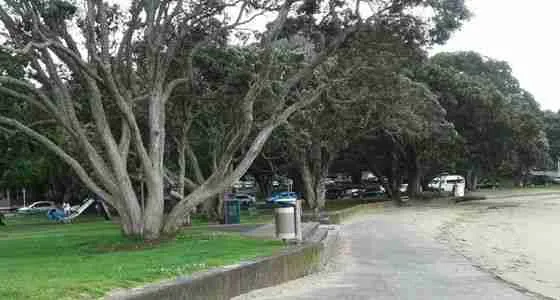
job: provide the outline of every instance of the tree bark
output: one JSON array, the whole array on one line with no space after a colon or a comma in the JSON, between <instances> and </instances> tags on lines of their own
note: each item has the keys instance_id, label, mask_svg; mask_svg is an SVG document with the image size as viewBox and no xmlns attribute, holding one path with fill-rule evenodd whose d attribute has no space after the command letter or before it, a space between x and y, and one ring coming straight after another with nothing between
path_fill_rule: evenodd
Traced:
<instances>
[{"instance_id":1,"label":"tree bark","mask_svg":"<svg viewBox=\"0 0 560 300\"><path fill-rule=\"evenodd\" d=\"M421 177L421 173L419 169L414 169L416 170L409 170L408 179L408 188L407 192L409 197L411 198L415 198L422 194L422 190Z\"/></svg>"},{"instance_id":2,"label":"tree bark","mask_svg":"<svg viewBox=\"0 0 560 300\"><path fill-rule=\"evenodd\" d=\"M408 173L408 187L407 191L408 195L411 199L419 196L422 192L421 179L422 174L421 173L420 163L419 162L415 152L409 151L410 158L409 156Z\"/></svg>"},{"instance_id":3,"label":"tree bark","mask_svg":"<svg viewBox=\"0 0 560 300\"><path fill-rule=\"evenodd\" d=\"M466 186L469 191L476 191L478 183L477 184L478 178L478 176L476 170L473 168L472 168L468 170L467 175L466 181Z\"/></svg>"},{"instance_id":4,"label":"tree bark","mask_svg":"<svg viewBox=\"0 0 560 300\"><path fill-rule=\"evenodd\" d=\"M255 138L239 164L231 171L224 174L214 174L207 179L204 183L200 185L176 205L167 217L163 228L163 232L169 234L175 233L180 229L181 225L180 218L190 212L198 205L224 191L243 176L247 172L251 165L257 157L275 128L285 119L282 118L261 129L259 133ZM234 155L232 152L230 155Z\"/></svg>"},{"instance_id":5,"label":"tree bark","mask_svg":"<svg viewBox=\"0 0 560 300\"><path fill-rule=\"evenodd\" d=\"M325 207L326 195L326 187L325 180L328 175L328 168L330 163L321 161L321 157L314 157L312 162L310 162L306 159L301 159L300 169L301 167L301 178L303 182L305 194L305 199L309 208L313 209L316 213Z\"/></svg>"},{"instance_id":6,"label":"tree bark","mask_svg":"<svg viewBox=\"0 0 560 300\"><path fill-rule=\"evenodd\" d=\"M256 174L255 176L254 174L255 180L259 189L260 194L265 198L267 198L271 196L272 192L272 175L268 174Z\"/></svg>"},{"instance_id":7,"label":"tree bark","mask_svg":"<svg viewBox=\"0 0 560 300\"><path fill-rule=\"evenodd\" d=\"M391 193L391 199L398 205L402 205L403 203L400 193L400 186L401 182L400 173L398 154L393 152L391 155L391 173L389 177L388 176Z\"/></svg>"},{"instance_id":8,"label":"tree bark","mask_svg":"<svg viewBox=\"0 0 560 300\"><path fill-rule=\"evenodd\" d=\"M219 206L219 201L218 196L215 196L203 202L203 210L206 216L209 221L220 222L221 224L224 220L220 218L219 213L217 210L218 204Z\"/></svg>"},{"instance_id":9,"label":"tree bark","mask_svg":"<svg viewBox=\"0 0 560 300\"><path fill-rule=\"evenodd\" d=\"M360 171L354 171L351 173L351 177L352 183L357 185L361 184L362 178L362 172Z\"/></svg>"},{"instance_id":10,"label":"tree bark","mask_svg":"<svg viewBox=\"0 0 560 300\"><path fill-rule=\"evenodd\" d=\"M305 201L307 205L310 209L317 209L317 197L315 193L316 192L315 188L315 180L312 173L310 168L306 162L304 162L300 165L301 170L300 172L304 190Z\"/></svg>"},{"instance_id":11,"label":"tree bark","mask_svg":"<svg viewBox=\"0 0 560 300\"><path fill-rule=\"evenodd\" d=\"M152 169L146 174L147 182L147 190L148 194L144 214L144 236L149 239L155 239L159 237L163 223L164 209L164 165L165 131L165 100L161 94L160 89L156 89L156 91L150 100L149 109L149 123L150 149L149 154L152 165Z\"/></svg>"},{"instance_id":12,"label":"tree bark","mask_svg":"<svg viewBox=\"0 0 560 300\"><path fill-rule=\"evenodd\" d=\"M185 181L184 179L186 175L186 157L185 150L186 152L187 134L188 134L186 126L182 126L181 131L181 135L177 146L178 150L178 156L179 172L177 186L178 184L178 193L181 197L181 199L185 197ZM184 222L185 225L191 225L190 212L186 214Z\"/></svg>"},{"instance_id":13,"label":"tree bark","mask_svg":"<svg viewBox=\"0 0 560 300\"><path fill-rule=\"evenodd\" d=\"M478 174L476 173L474 173L472 179L472 189L470 190L475 191L476 191L478 186Z\"/></svg>"}]
</instances>

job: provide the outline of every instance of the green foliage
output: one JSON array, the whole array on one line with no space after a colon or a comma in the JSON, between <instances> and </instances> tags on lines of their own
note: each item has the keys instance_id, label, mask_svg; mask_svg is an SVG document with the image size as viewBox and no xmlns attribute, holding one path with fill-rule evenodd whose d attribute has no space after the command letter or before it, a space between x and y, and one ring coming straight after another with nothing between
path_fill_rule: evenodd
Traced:
<instances>
[{"instance_id":1,"label":"green foliage","mask_svg":"<svg viewBox=\"0 0 560 300\"><path fill-rule=\"evenodd\" d=\"M560 114L554 112L548 111L544 113L544 119L546 135L549 143L550 151L549 151L551 158L555 160L554 163L556 163L556 160L560 159Z\"/></svg>"},{"instance_id":2,"label":"green foliage","mask_svg":"<svg viewBox=\"0 0 560 300\"><path fill-rule=\"evenodd\" d=\"M433 43L442 44L450 38L452 32L460 28L463 23L471 17L471 13L466 6L464 0L427 0L428 5L432 7L435 13L431 21L436 25L429 32Z\"/></svg>"},{"instance_id":3,"label":"green foliage","mask_svg":"<svg viewBox=\"0 0 560 300\"><path fill-rule=\"evenodd\" d=\"M428 84L432 90L438 93L440 102L447 112L447 119L453 123L465 142L464 147L470 169L494 173L499 169L507 168L510 174L522 173L544 161L547 145L543 132L542 114L532 95L520 88L518 80L512 75L510 66L505 62L490 59L473 52L458 52L456 53L440 53L431 58L428 64L419 69L416 77Z\"/></svg>"}]
</instances>

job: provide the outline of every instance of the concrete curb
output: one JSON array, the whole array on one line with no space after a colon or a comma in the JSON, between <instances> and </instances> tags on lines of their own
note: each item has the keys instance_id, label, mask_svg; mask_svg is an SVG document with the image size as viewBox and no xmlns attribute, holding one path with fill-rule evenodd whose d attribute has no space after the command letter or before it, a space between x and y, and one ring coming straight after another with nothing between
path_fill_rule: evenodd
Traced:
<instances>
[{"instance_id":1,"label":"concrete curb","mask_svg":"<svg viewBox=\"0 0 560 300\"><path fill-rule=\"evenodd\" d=\"M322 269L337 253L340 241L338 228L331 228L321 227L314 231L308 243L288 249L279 254L254 261L227 267L219 268L188 277L180 277L176 279L148 285L143 287L125 290L120 290L110 293L105 299L147 300L156 299L168 300L183 299L201 300L206 299L225 300L251 291L276 285L314 273Z\"/></svg>"},{"instance_id":2,"label":"concrete curb","mask_svg":"<svg viewBox=\"0 0 560 300\"><path fill-rule=\"evenodd\" d=\"M347 219L365 210L375 208L381 208L394 207L394 204L391 202L373 202L375 203L359 204L345 209L323 213L319 218L320 224L341 224ZM317 218L313 215L308 214L303 216L304 221L308 222L314 220L315 222Z\"/></svg>"}]
</instances>

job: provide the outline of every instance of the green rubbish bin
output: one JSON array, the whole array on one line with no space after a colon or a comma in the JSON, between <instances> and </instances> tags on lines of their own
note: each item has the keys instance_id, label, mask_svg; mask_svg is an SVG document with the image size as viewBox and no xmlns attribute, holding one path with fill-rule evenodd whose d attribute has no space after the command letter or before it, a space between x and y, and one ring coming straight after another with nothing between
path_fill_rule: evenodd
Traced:
<instances>
[{"instance_id":1,"label":"green rubbish bin","mask_svg":"<svg viewBox=\"0 0 560 300\"><path fill-rule=\"evenodd\" d=\"M236 199L232 198L234 199L228 199L224 202L225 206L225 224L240 224L240 201Z\"/></svg>"}]
</instances>

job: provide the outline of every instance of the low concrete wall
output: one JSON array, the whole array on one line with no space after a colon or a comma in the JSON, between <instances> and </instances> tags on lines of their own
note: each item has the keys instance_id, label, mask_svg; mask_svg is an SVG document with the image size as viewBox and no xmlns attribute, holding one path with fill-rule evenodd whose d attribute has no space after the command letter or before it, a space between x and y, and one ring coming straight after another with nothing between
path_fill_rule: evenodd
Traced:
<instances>
[{"instance_id":1,"label":"low concrete wall","mask_svg":"<svg viewBox=\"0 0 560 300\"><path fill-rule=\"evenodd\" d=\"M119 299L150 300L154 299L169 300L181 299L200 300L206 299L225 300L253 290L276 285L308 275L319 270L323 264L327 262L336 251L334 249L339 241L338 236L338 230L319 241L292 248L280 254L253 262L242 264L238 266L215 269L192 277L178 279L150 285L140 288L118 291L109 295L105 299Z\"/></svg>"},{"instance_id":2,"label":"low concrete wall","mask_svg":"<svg viewBox=\"0 0 560 300\"><path fill-rule=\"evenodd\" d=\"M304 222L314 221L318 221L324 224L343 224L344 220L349 218L365 210L375 208L382 208L393 203L389 202L374 202L376 203L360 204L356 205L346 209L341 210L322 213L318 218L312 214L305 214L303 217Z\"/></svg>"}]
</instances>

